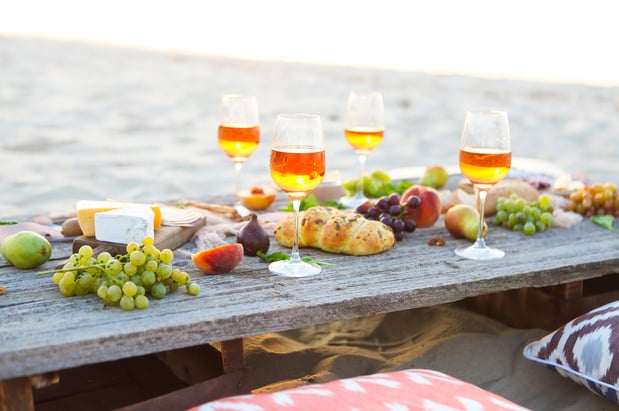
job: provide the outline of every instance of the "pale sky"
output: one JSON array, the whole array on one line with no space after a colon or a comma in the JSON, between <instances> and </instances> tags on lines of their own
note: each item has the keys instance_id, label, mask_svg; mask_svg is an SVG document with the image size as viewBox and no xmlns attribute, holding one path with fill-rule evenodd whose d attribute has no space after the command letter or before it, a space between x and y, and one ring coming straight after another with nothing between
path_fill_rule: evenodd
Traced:
<instances>
[{"instance_id":1,"label":"pale sky","mask_svg":"<svg viewBox=\"0 0 619 411\"><path fill-rule=\"evenodd\" d=\"M542 0L410 0L356 0L245 0L239 1L171 0L0 0L0 34L32 34L73 39L91 40L256 59L295 61L408 69L442 73L454 73L619 86L619 23L617 19L619 3L613 0L564 1Z\"/></svg>"}]
</instances>

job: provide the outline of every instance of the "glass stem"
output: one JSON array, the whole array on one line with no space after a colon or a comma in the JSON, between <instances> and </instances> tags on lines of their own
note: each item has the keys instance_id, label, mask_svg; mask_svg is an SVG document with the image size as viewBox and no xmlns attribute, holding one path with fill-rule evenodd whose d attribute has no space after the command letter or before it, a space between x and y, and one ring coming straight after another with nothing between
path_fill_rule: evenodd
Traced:
<instances>
[{"instance_id":1,"label":"glass stem","mask_svg":"<svg viewBox=\"0 0 619 411\"><path fill-rule=\"evenodd\" d=\"M293 199L292 202L294 214L294 240L290 260L293 263L297 263L301 262L299 251L299 240L298 242L299 234L299 221L300 199Z\"/></svg>"},{"instance_id":2,"label":"glass stem","mask_svg":"<svg viewBox=\"0 0 619 411\"><path fill-rule=\"evenodd\" d=\"M237 205L241 203L239 194L240 188L240 179L241 171L243 164L242 162L234 162L235 172L235 204Z\"/></svg>"},{"instance_id":3,"label":"glass stem","mask_svg":"<svg viewBox=\"0 0 619 411\"><path fill-rule=\"evenodd\" d=\"M484 225L485 217L484 219L485 207L485 203L487 195L487 190L483 189L478 189L479 215L479 223L477 239L475 243L475 247L485 248L486 244L484 238Z\"/></svg>"},{"instance_id":4,"label":"glass stem","mask_svg":"<svg viewBox=\"0 0 619 411\"><path fill-rule=\"evenodd\" d=\"M365 154L360 154L358 155L359 163L359 167L360 171L358 184L357 188L357 192L356 196L360 198L364 197L363 187L364 171L364 167L367 159L367 155Z\"/></svg>"}]
</instances>

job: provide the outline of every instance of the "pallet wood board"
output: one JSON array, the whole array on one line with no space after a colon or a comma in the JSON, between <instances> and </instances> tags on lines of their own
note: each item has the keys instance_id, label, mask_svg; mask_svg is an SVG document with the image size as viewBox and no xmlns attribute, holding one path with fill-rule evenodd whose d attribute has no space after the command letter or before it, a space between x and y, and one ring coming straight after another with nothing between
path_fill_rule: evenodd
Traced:
<instances>
[{"instance_id":1,"label":"pallet wood board","mask_svg":"<svg viewBox=\"0 0 619 411\"><path fill-rule=\"evenodd\" d=\"M155 232L154 245L160 250L168 248L173 250L188 242L191 238L199 229L205 225L205 220L201 219L191 226L182 227L178 226L160 226ZM93 249L93 254L96 255L104 251L108 251L113 255L123 254L126 253L126 244L99 241L94 237L79 236L73 242L72 248L74 253L78 252L79 248L84 245L90 245Z\"/></svg>"}]
</instances>

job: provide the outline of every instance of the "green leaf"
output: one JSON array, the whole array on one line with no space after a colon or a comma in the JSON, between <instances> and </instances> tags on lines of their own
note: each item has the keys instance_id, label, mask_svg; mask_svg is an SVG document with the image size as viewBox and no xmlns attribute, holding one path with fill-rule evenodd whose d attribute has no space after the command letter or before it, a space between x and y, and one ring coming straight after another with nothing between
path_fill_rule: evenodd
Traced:
<instances>
[{"instance_id":1,"label":"green leaf","mask_svg":"<svg viewBox=\"0 0 619 411\"><path fill-rule=\"evenodd\" d=\"M608 230L613 231L618 231L614 228L613 224L614 220L614 216L610 215L595 215L590 217L590 220L596 224Z\"/></svg>"},{"instance_id":2,"label":"green leaf","mask_svg":"<svg viewBox=\"0 0 619 411\"><path fill-rule=\"evenodd\" d=\"M0 225L14 225L20 223L17 221L0 221Z\"/></svg>"},{"instance_id":3,"label":"green leaf","mask_svg":"<svg viewBox=\"0 0 619 411\"><path fill-rule=\"evenodd\" d=\"M346 208L339 202L334 200L330 200L326 202L319 202L313 194L310 194L301 200L299 210L303 211L315 206L323 206L334 207L340 209ZM292 202L290 202L287 207L280 210L285 211L292 212L293 210Z\"/></svg>"},{"instance_id":4,"label":"green leaf","mask_svg":"<svg viewBox=\"0 0 619 411\"><path fill-rule=\"evenodd\" d=\"M282 260L290 260L290 255L281 251L276 251L267 255L261 251L258 251L256 255L266 262L269 263ZM310 257L301 257L302 261L309 263L312 263L320 265L330 266L334 265L334 264L318 260L311 259Z\"/></svg>"}]
</instances>

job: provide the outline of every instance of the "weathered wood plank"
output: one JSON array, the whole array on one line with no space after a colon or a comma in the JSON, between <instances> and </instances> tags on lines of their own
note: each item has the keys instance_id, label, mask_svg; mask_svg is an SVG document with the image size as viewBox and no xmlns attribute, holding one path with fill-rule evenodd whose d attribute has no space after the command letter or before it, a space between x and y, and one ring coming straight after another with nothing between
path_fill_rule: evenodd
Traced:
<instances>
[{"instance_id":1,"label":"weathered wood plank","mask_svg":"<svg viewBox=\"0 0 619 411\"><path fill-rule=\"evenodd\" d=\"M335 263L316 277L296 279L278 277L268 271L266 265L257 258L246 257L234 273L210 277L199 273L188 258L191 246L187 245L177 252L176 264L189 272L202 288L201 295L192 298L181 290L159 301L152 301L148 310L127 312L105 306L94 296L63 298L49 277L36 277L32 271L15 270L0 261L0 284L8 289L6 295L0 296L0 379L14 378L91 363L113 360L216 341L222 341L334 321L455 301L471 296L518 288L550 286L603 275L616 271L619 263L619 236L586 221L570 229L552 229L533 238L493 227L487 242L506 250L506 257L498 261L480 262L461 259L454 254L453 249L466 242L452 239L440 223L433 229L419 230L385 253L373 256L355 257L328 254L317 250L302 249L302 254ZM69 255L71 250L62 244L54 244L54 259ZM440 236L448 240L445 247L427 246L428 238ZM53 268L59 261L49 261L44 268ZM272 243L272 251L280 247Z\"/></svg>"}]
</instances>

